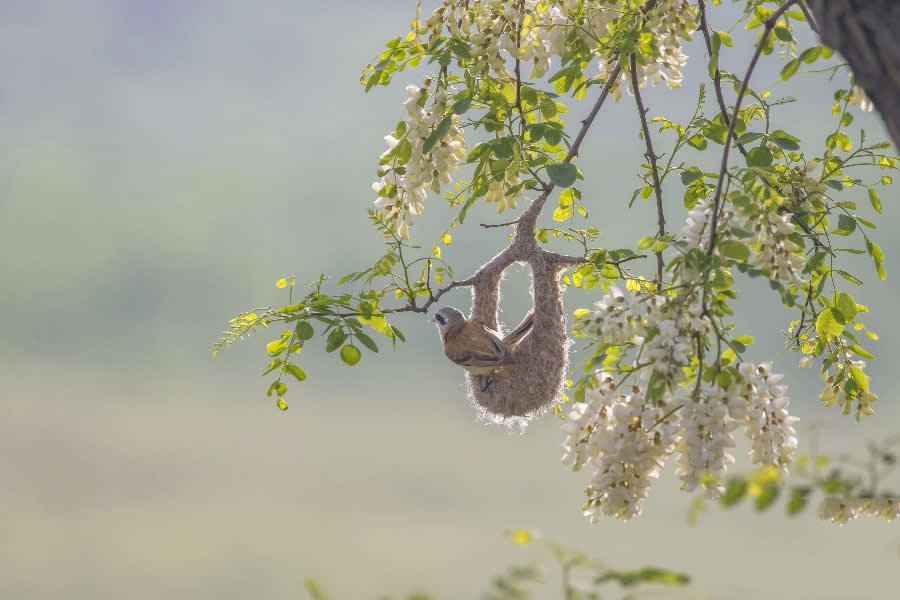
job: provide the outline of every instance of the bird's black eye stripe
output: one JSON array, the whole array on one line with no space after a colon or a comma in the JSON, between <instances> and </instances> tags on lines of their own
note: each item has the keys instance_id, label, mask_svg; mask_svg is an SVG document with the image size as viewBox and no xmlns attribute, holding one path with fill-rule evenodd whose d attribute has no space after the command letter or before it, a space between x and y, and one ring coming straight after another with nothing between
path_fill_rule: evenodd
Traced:
<instances>
[{"instance_id":1,"label":"bird's black eye stripe","mask_svg":"<svg viewBox=\"0 0 900 600\"><path fill-rule=\"evenodd\" d=\"M435 320L441 325L442 325L446 324L446 320L440 313L436 313L438 314L435 314Z\"/></svg>"}]
</instances>

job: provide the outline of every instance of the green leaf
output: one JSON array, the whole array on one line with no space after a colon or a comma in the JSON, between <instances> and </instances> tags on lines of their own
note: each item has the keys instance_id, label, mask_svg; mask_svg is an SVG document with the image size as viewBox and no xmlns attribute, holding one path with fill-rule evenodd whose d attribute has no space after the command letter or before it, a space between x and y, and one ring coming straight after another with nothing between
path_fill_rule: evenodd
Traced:
<instances>
[{"instance_id":1,"label":"green leaf","mask_svg":"<svg viewBox=\"0 0 900 600\"><path fill-rule=\"evenodd\" d=\"M774 29L775 36L780 40L786 42L790 42L794 39L789 29L785 27L781 26L776 26Z\"/></svg>"},{"instance_id":2,"label":"green leaf","mask_svg":"<svg viewBox=\"0 0 900 600\"><path fill-rule=\"evenodd\" d=\"M697 180L703 178L704 174L698 167L689 167L681 172L680 176L681 180L684 185L688 185Z\"/></svg>"},{"instance_id":3,"label":"green leaf","mask_svg":"<svg viewBox=\"0 0 900 600\"><path fill-rule=\"evenodd\" d=\"M842 292L835 294L834 305L840 312L843 317L843 323L846 324L851 323L854 319L857 313L857 305L854 299L849 294Z\"/></svg>"},{"instance_id":4,"label":"green leaf","mask_svg":"<svg viewBox=\"0 0 900 600\"><path fill-rule=\"evenodd\" d=\"M718 246L720 253L724 256L742 262L746 261L750 256L750 248L745 244L735 240L723 240Z\"/></svg>"},{"instance_id":5,"label":"green leaf","mask_svg":"<svg viewBox=\"0 0 900 600\"><path fill-rule=\"evenodd\" d=\"M706 138L719 144L724 144L728 131L728 129L722 125L714 122L709 122L702 130L703 134Z\"/></svg>"},{"instance_id":6,"label":"green leaf","mask_svg":"<svg viewBox=\"0 0 900 600\"><path fill-rule=\"evenodd\" d=\"M800 139L782 130L776 130L769 134L769 139L781 149L789 151L797 151L800 147Z\"/></svg>"},{"instance_id":7,"label":"green leaf","mask_svg":"<svg viewBox=\"0 0 900 600\"><path fill-rule=\"evenodd\" d=\"M577 176L577 169L575 165L571 163L556 164L548 165L546 169L548 175L551 181L557 186L565 188L569 187L575 183Z\"/></svg>"},{"instance_id":8,"label":"green leaf","mask_svg":"<svg viewBox=\"0 0 900 600\"><path fill-rule=\"evenodd\" d=\"M809 48L805 49L799 56L799 60L806 64L810 64L814 62L821 56L822 52L822 46L816 46Z\"/></svg>"},{"instance_id":9,"label":"green leaf","mask_svg":"<svg viewBox=\"0 0 900 600\"><path fill-rule=\"evenodd\" d=\"M296 327L295 331L297 338L304 341L310 339L314 336L314 330L308 321L299 321Z\"/></svg>"},{"instance_id":10,"label":"green leaf","mask_svg":"<svg viewBox=\"0 0 900 600\"><path fill-rule=\"evenodd\" d=\"M341 348L340 355L343 362L350 366L356 365L361 360L361 353L359 349L352 345L348 344Z\"/></svg>"},{"instance_id":11,"label":"green leaf","mask_svg":"<svg viewBox=\"0 0 900 600\"><path fill-rule=\"evenodd\" d=\"M722 41L717 31L712 35L710 57L708 65L708 76L713 79L718 68L719 53Z\"/></svg>"},{"instance_id":12,"label":"green leaf","mask_svg":"<svg viewBox=\"0 0 900 600\"><path fill-rule=\"evenodd\" d=\"M690 583L690 576L670 570L654 567L645 567L637 570L625 571L607 571L595 578L594 583L598 585L606 582L613 581L626 588L632 587L643 584L654 583L672 585L682 585Z\"/></svg>"},{"instance_id":13,"label":"green leaf","mask_svg":"<svg viewBox=\"0 0 900 600\"><path fill-rule=\"evenodd\" d=\"M366 347L373 352L379 352L378 348L375 342L369 336L364 333L360 332L356 332L355 337Z\"/></svg>"},{"instance_id":14,"label":"green leaf","mask_svg":"<svg viewBox=\"0 0 900 600\"><path fill-rule=\"evenodd\" d=\"M463 114L470 108L472 101L471 97L466 97L458 100L453 104L452 109L454 114Z\"/></svg>"},{"instance_id":15,"label":"green leaf","mask_svg":"<svg viewBox=\"0 0 900 600\"><path fill-rule=\"evenodd\" d=\"M412 153L412 146L408 139L402 139L392 151L392 155L396 156L401 165L408 163Z\"/></svg>"},{"instance_id":16,"label":"green leaf","mask_svg":"<svg viewBox=\"0 0 900 600\"><path fill-rule=\"evenodd\" d=\"M878 274L881 280L886 279L886 272L883 265L884 257L883 252L879 245L873 241L866 239L867 252L872 256Z\"/></svg>"},{"instance_id":17,"label":"green leaf","mask_svg":"<svg viewBox=\"0 0 900 600\"><path fill-rule=\"evenodd\" d=\"M735 477L728 480L725 490L719 501L723 507L730 507L734 506L740 502L746 494L748 489L748 484L744 479Z\"/></svg>"},{"instance_id":18,"label":"green leaf","mask_svg":"<svg viewBox=\"0 0 900 600\"><path fill-rule=\"evenodd\" d=\"M756 496L754 505L757 512L761 512L770 507L774 502L779 494L780 488L774 484L768 484L763 487L758 496Z\"/></svg>"},{"instance_id":19,"label":"green leaf","mask_svg":"<svg viewBox=\"0 0 900 600\"><path fill-rule=\"evenodd\" d=\"M838 221L838 226L832 233L840 235L850 235L857 227L857 223L855 219L845 214L840 214Z\"/></svg>"},{"instance_id":20,"label":"green leaf","mask_svg":"<svg viewBox=\"0 0 900 600\"><path fill-rule=\"evenodd\" d=\"M831 307L820 312L816 320L815 327L816 332L819 336L823 336L827 339L831 339L842 334L845 326L842 323L843 318L838 319Z\"/></svg>"},{"instance_id":21,"label":"green leaf","mask_svg":"<svg viewBox=\"0 0 900 600\"><path fill-rule=\"evenodd\" d=\"M301 382L306 379L306 375L304 371L297 365L293 364L288 364L285 369L289 373L296 379Z\"/></svg>"},{"instance_id":22,"label":"green leaf","mask_svg":"<svg viewBox=\"0 0 900 600\"><path fill-rule=\"evenodd\" d=\"M780 74L782 80L787 80L791 78L797 71L800 65L800 60L795 58L786 63L782 69Z\"/></svg>"},{"instance_id":23,"label":"green leaf","mask_svg":"<svg viewBox=\"0 0 900 600\"><path fill-rule=\"evenodd\" d=\"M696 149L701 150L705 150L708 145L707 140L700 134L698 133L691 136L687 141L688 145Z\"/></svg>"},{"instance_id":24,"label":"green leaf","mask_svg":"<svg viewBox=\"0 0 900 600\"><path fill-rule=\"evenodd\" d=\"M544 98L540 105L540 109L542 116L545 120L549 120L554 118L558 113L558 109L555 102L550 98Z\"/></svg>"},{"instance_id":25,"label":"green leaf","mask_svg":"<svg viewBox=\"0 0 900 600\"><path fill-rule=\"evenodd\" d=\"M763 145L751 149L748 154L747 161L748 166L755 167L767 167L771 165L773 161L773 157L771 152L767 147Z\"/></svg>"},{"instance_id":26,"label":"green leaf","mask_svg":"<svg viewBox=\"0 0 900 600\"><path fill-rule=\"evenodd\" d=\"M269 342L266 346L267 352L271 355L276 356L288 348L288 344L285 340L279 339Z\"/></svg>"},{"instance_id":27,"label":"green leaf","mask_svg":"<svg viewBox=\"0 0 900 600\"><path fill-rule=\"evenodd\" d=\"M332 352L338 348L339 348L346 338L346 335L340 327L334 329L328 337L326 345L326 352Z\"/></svg>"},{"instance_id":28,"label":"green leaf","mask_svg":"<svg viewBox=\"0 0 900 600\"><path fill-rule=\"evenodd\" d=\"M838 269L833 271L837 273L845 279L857 285L861 285L864 283L860 279L844 270Z\"/></svg>"},{"instance_id":29,"label":"green leaf","mask_svg":"<svg viewBox=\"0 0 900 600\"><path fill-rule=\"evenodd\" d=\"M853 380L861 390L865 391L869 391L869 378L861 368L854 366L850 366L850 373Z\"/></svg>"},{"instance_id":30,"label":"green leaf","mask_svg":"<svg viewBox=\"0 0 900 600\"><path fill-rule=\"evenodd\" d=\"M314 579L305 579L304 584L311 600L329 600L329 596Z\"/></svg>"},{"instance_id":31,"label":"green leaf","mask_svg":"<svg viewBox=\"0 0 900 600\"><path fill-rule=\"evenodd\" d=\"M287 384L279 380L277 380L271 383L267 391L267 396L270 397L274 394L278 396L284 395L288 388Z\"/></svg>"},{"instance_id":32,"label":"green leaf","mask_svg":"<svg viewBox=\"0 0 900 600\"><path fill-rule=\"evenodd\" d=\"M755 132L749 132L742 135L738 138L738 142L742 144L748 144L753 142L764 137L764 134Z\"/></svg>"},{"instance_id":33,"label":"green leaf","mask_svg":"<svg viewBox=\"0 0 900 600\"><path fill-rule=\"evenodd\" d=\"M807 506L812 489L808 487L796 487L791 490L789 499L787 505L787 514L790 516L794 516L803 510Z\"/></svg>"},{"instance_id":34,"label":"green leaf","mask_svg":"<svg viewBox=\"0 0 900 600\"><path fill-rule=\"evenodd\" d=\"M448 116L441 120L429 136L427 137L422 150L423 154L427 154L438 142L442 140L447 133L452 123L452 116Z\"/></svg>"}]
</instances>

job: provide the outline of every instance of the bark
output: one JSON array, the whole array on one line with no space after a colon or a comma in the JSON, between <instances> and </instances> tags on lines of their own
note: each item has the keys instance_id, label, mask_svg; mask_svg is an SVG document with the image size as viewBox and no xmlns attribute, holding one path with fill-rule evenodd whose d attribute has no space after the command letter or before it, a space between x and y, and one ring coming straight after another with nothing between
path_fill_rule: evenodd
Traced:
<instances>
[{"instance_id":1,"label":"bark","mask_svg":"<svg viewBox=\"0 0 900 600\"><path fill-rule=\"evenodd\" d=\"M900 0L807 0L816 22L823 42L841 53L850 65L856 81L865 91L881 116L896 146L900 148L900 34Z\"/></svg>"}]
</instances>

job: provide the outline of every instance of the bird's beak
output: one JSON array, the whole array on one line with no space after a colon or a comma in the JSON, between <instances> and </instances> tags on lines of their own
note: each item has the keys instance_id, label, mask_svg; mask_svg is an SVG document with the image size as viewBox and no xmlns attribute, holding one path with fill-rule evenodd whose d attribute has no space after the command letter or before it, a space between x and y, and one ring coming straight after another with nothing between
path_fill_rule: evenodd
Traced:
<instances>
[{"instance_id":1,"label":"bird's beak","mask_svg":"<svg viewBox=\"0 0 900 600\"><path fill-rule=\"evenodd\" d=\"M428 320L428 322L433 323L435 322L435 316L431 316Z\"/></svg>"}]
</instances>

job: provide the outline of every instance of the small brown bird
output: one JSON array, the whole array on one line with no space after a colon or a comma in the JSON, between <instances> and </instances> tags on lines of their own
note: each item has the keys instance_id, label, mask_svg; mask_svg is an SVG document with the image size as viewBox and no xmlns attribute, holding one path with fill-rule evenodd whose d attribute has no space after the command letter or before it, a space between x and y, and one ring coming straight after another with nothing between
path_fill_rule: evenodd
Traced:
<instances>
[{"instance_id":1,"label":"small brown bird","mask_svg":"<svg viewBox=\"0 0 900 600\"><path fill-rule=\"evenodd\" d=\"M520 324L504 337L480 323L467 319L463 313L456 308L448 306L440 309L431 320L436 323L443 343L446 356L453 362L461 366L471 373L482 378L482 392L491 385L491 380L486 376L498 370L512 361L512 353L531 331L533 327L533 310L528 312Z\"/></svg>"}]
</instances>

